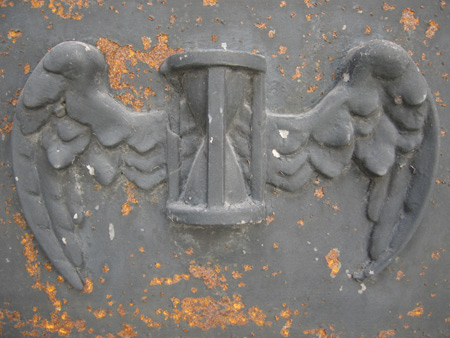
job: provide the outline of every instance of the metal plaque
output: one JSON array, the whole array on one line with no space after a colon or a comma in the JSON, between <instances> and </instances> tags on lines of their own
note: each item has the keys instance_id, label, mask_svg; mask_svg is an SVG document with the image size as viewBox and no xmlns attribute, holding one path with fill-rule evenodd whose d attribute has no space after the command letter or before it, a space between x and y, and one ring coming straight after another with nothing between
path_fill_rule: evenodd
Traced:
<instances>
[{"instance_id":1,"label":"metal plaque","mask_svg":"<svg viewBox=\"0 0 450 338\"><path fill-rule=\"evenodd\" d=\"M3 107L1 160L3 205L2 216L0 336L73 337L117 338L122 337L369 337L450 336L448 199L447 102L449 97L447 36L449 17L446 1L427 4L401 2L275 2L206 0L186 3L165 0L151 1L1 1L2 44L0 69Z\"/></svg>"}]
</instances>

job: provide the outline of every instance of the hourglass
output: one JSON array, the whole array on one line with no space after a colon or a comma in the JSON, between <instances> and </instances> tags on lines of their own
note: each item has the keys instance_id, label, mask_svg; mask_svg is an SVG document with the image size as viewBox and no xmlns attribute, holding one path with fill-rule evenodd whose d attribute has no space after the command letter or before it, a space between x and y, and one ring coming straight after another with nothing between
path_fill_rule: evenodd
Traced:
<instances>
[{"instance_id":1,"label":"hourglass","mask_svg":"<svg viewBox=\"0 0 450 338\"><path fill-rule=\"evenodd\" d=\"M180 97L179 111L169 113L170 125L168 132L167 162L169 194L167 206L168 217L177 223L208 225L227 225L260 222L265 216L264 194L265 176L265 146L264 75L266 68L265 59L261 56L248 53L213 50L209 51L180 53L167 58L160 70L174 85ZM195 137L183 133L183 129L188 120L195 122ZM190 157L186 155L183 146L190 142L189 147L196 146ZM239 124L242 128L237 131Z\"/></svg>"}]
</instances>

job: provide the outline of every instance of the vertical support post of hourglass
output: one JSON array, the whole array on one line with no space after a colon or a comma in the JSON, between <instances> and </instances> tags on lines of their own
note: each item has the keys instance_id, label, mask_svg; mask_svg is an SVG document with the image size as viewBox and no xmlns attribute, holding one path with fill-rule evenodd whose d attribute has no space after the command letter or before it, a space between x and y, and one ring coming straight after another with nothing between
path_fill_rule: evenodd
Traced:
<instances>
[{"instance_id":1,"label":"vertical support post of hourglass","mask_svg":"<svg viewBox=\"0 0 450 338\"><path fill-rule=\"evenodd\" d=\"M208 106L207 110L208 116L207 123L208 139L207 137L208 149L207 192L207 203L209 208L220 207L224 205L225 193L225 146L225 92L225 69L222 67L213 67L208 70Z\"/></svg>"},{"instance_id":2,"label":"vertical support post of hourglass","mask_svg":"<svg viewBox=\"0 0 450 338\"><path fill-rule=\"evenodd\" d=\"M251 190L252 188L252 196L254 200L262 202L264 199L266 154L265 153L265 123L266 119L265 112L265 96L264 73L258 73L254 75L253 86L254 87L252 105L252 128L255 132L252 134L251 143L252 148L251 167L252 174L253 176Z\"/></svg>"}]
</instances>

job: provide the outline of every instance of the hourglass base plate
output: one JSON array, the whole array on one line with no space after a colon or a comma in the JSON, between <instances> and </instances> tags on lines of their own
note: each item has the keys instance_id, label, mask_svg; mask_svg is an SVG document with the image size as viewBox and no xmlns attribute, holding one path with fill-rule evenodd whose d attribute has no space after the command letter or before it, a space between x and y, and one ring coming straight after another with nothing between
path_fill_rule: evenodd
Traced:
<instances>
[{"instance_id":1,"label":"hourglass base plate","mask_svg":"<svg viewBox=\"0 0 450 338\"><path fill-rule=\"evenodd\" d=\"M168 218L174 222L183 224L202 225L232 225L252 223L258 223L265 219L266 210L264 204L260 202L247 202L231 206L224 206L209 208L204 205L200 205L196 206L188 205L182 202L169 202L167 205Z\"/></svg>"}]
</instances>

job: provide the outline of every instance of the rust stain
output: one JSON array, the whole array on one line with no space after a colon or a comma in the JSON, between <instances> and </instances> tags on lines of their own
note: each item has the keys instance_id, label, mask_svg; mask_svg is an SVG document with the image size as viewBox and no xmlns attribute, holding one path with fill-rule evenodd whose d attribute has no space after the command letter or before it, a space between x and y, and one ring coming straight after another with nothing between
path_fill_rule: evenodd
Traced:
<instances>
[{"instance_id":1,"label":"rust stain","mask_svg":"<svg viewBox=\"0 0 450 338\"><path fill-rule=\"evenodd\" d=\"M10 29L7 35L8 39L12 40L12 43L16 43L18 38L22 37L22 32L20 30L16 30Z\"/></svg>"},{"instance_id":2,"label":"rust stain","mask_svg":"<svg viewBox=\"0 0 450 338\"><path fill-rule=\"evenodd\" d=\"M97 319L101 319L105 317L106 317L106 310L104 309L98 309L94 311L93 314Z\"/></svg>"},{"instance_id":3,"label":"rust stain","mask_svg":"<svg viewBox=\"0 0 450 338\"><path fill-rule=\"evenodd\" d=\"M409 8L405 8L402 12L402 16L399 23L403 24L404 30L405 31L416 30L416 28L419 24L419 20L417 16L415 15L415 11Z\"/></svg>"},{"instance_id":4,"label":"rust stain","mask_svg":"<svg viewBox=\"0 0 450 338\"><path fill-rule=\"evenodd\" d=\"M207 266L195 265L195 261L192 261L189 267L189 271L194 278L202 279L204 283L207 287L209 289L222 288L223 291L226 291L228 288L227 280L223 274L219 274L221 270L219 266L215 266L215 269Z\"/></svg>"},{"instance_id":5,"label":"rust stain","mask_svg":"<svg viewBox=\"0 0 450 338\"><path fill-rule=\"evenodd\" d=\"M45 4L45 0L24 0L25 2L29 2L30 4L30 8L40 8L44 6Z\"/></svg>"},{"instance_id":6,"label":"rust stain","mask_svg":"<svg viewBox=\"0 0 450 338\"><path fill-rule=\"evenodd\" d=\"M264 30L267 29L267 23L259 22L257 23L254 24L254 25L256 28Z\"/></svg>"},{"instance_id":7,"label":"rust stain","mask_svg":"<svg viewBox=\"0 0 450 338\"><path fill-rule=\"evenodd\" d=\"M334 248L330 250L330 251L325 257L326 260L328 264L328 266L331 270L330 276L333 278L337 275L341 267L341 263L339 260L340 251L336 248Z\"/></svg>"},{"instance_id":8,"label":"rust stain","mask_svg":"<svg viewBox=\"0 0 450 338\"><path fill-rule=\"evenodd\" d=\"M181 302L176 299L172 299L174 309L173 313L169 315L175 322L185 321L192 327L197 327L203 330L208 330L212 328L220 327L225 330L226 326L245 325L248 323L248 317L244 311L245 305L241 300L241 295L237 294L233 294L232 298L224 295L220 300L216 300L209 296L196 298L190 297L184 298ZM181 303L181 309L178 309L178 304Z\"/></svg>"},{"instance_id":9,"label":"rust stain","mask_svg":"<svg viewBox=\"0 0 450 338\"><path fill-rule=\"evenodd\" d=\"M304 0L305 5L306 3L307 8L310 8L314 6L311 2L313 1L311 0Z\"/></svg>"},{"instance_id":10,"label":"rust stain","mask_svg":"<svg viewBox=\"0 0 450 338\"><path fill-rule=\"evenodd\" d=\"M136 186L130 182L126 182L128 183L125 183L127 197L127 201L122 205L122 209L121 210L122 216L126 216L127 215L131 212L132 208L131 204L135 204L139 203L135 195L134 189L136 189Z\"/></svg>"},{"instance_id":11,"label":"rust stain","mask_svg":"<svg viewBox=\"0 0 450 338\"><path fill-rule=\"evenodd\" d=\"M320 199L324 197L325 196L324 192L324 188L322 187L315 189L314 196Z\"/></svg>"},{"instance_id":12,"label":"rust stain","mask_svg":"<svg viewBox=\"0 0 450 338\"><path fill-rule=\"evenodd\" d=\"M92 293L93 289L93 283L91 279L87 277L86 277L84 281L84 287L82 291L82 293Z\"/></svg>"},{"instance_id":13,"label":"rust stain","mask_svg":"<svg viewBox=\"0 0 450 338\"><path fill-rule=\"evenodd\" d=\"M440 256L440 252L438 251L434 251L431 256L433 260L437 260L435 261L439 260Z\"/></svg>"},{"instance_id":14,"label":"rust stain","mask_svg":"<svg viewBox=\"0 0 450 338\"><path fill-rule=\"evenodd\" d=\"M13 215L14 220L18 226L25 230L27 227L26 222L23 217L21 213L18 212Z\"/></svg>"},{"instance_id":15,"label":"rust stain","mask_svg":"<svg viewBox=\"0 0 450 338\"><path fill-rule=\"evenodd\" d=\"M203 0L203 6L215 6L217 4L217 0Z\"/></svg>"},{"instance_id":16,"label":"rust stain","mask_svg":"<svg viewBox=\"0 0 450 338\"><path fill-rule=\"evenodd\" d=\"M394 5L390 5L386 2L384 2L382 8L382 9L386 11L389 10L393 10L397 7Z\"/></svg>"},{"instance_id":17,"label":"rust stain","mask_svg":"<svg viewBox=\"0 0 450 338\"><path fill-rule=\"evenodd\" d=\"M326 332L327 332L326 329L317 328L317 329L304 330L303 333L306 335L314 335L319 338L332 338L328 336Z\"/></svg>"},{"instance_id":18,"label":"rust stain","mask_svg":"<svg viewBox=\"0 0 450 338\"><path fill-rule=\"evenodd\" d=\"M365 33L366 35L370 35L371 33L371 27L366 25L365 28Z\"/></svg>"},{"instance_id":19,"label":"rust stain","mask_svg":"<svg viewBox=\"0 0 450 338\"><path fill-rule=\"evenodd\" d=\"M405 275L400 269L397 273L396 278L396 280L400 280L405 277Z\"/></svg>"},{"instance_id":20,"label":"rust stain","mask_svg":"<svg viewBox=\"0 0 450 338\"><path fill-rule=\"evenodd\" d=\"M440 3L442 9L446 9L445 8L447 4L445 0L441 0Z\"/></svg>"},{"instance_id":21,"label":"rust stain","mask_svg":"<svg viewBox=\"0 0 450 338\"><path fill-rule=\"evenodd\" d=\"M265 323L266 316L267 317L262 310L255 306L249 308L248 313L249 319L255 323L256 325L261 326L265 325L266 321Z\"/></svg>"},{"instance_id":22,"label":"rust stain","mask_svg":"<svg viewBox=\"0 0 450 338\"><path fill-rule=\"evenodd\" d=\"M312 93L318 89L319 88L318 85L316 85L308 87L307 92L308 93Z\"/></svg>"},{"instance_id":23,"label":"rust stain","mask_svg":"<svg viewBox=\"0 0 450 338\"><path fill-rule=\"evenodd\" d=\"M29 63L27 61L24 66L24 74L28 74L29 73L31 68Z\"/></svg>"},{"instance_id":24,"label":"rust stain","mask_svg":"<svg viewBox=\"0 0 450 338\"><path fill-rule=\"evenodd\" d=\"M134 327L126 323L122 323L122 325L123 329L117 333L117 336L123 338L128 338L137 337L138 335L138 333L136 332Z\"/></svg>"},{"instance_id":25,"label":"rust stain","mask_svg":"<svg viewBox=\"0 0 450 338\"><path fill-rule=\"evenodd\" d=\"M55 14L61 18L66 19L81 20L84 16L78 12L74 11L76 9L80 10L84 7L85 8L89 8L89 0L59 0L57 1L53 0L49 0L48 8Z\"/></svg>"},{"instance_id":26,"label":"rust stain","mask_svg":"<svg viewBox=\"0 0 450 338\"><path fill-rule=\"evenodd\" d=\"M144 105L143 100L148 98L149 95L156 95L150 88L140 89L136 89L131 83L126 80L127 75L131 79L138 75L130 71L127 65L129 63L132 67L136 66L139 62L146 64L150 68L158 70L165 59L171 55L184 51L184 48L173 49L168 47L168 34L161 33L156 36L157 42L149 52L135 50L132 45L127 45L121 46L113 41L103 37L99 38L97 42L97 46L104 55L109 68L108 75L111 88L122 90L127 90L126 94L117 97L126 105L130 105L136 110L141 111ZM146 37L141 38L145 50L150 48L150 40Z\"/></svg>"},{"instance_id":27,"label":"rust stain","mask_svg":"<svg viewBox=\"0 0 450 338\"><path fill-rule=\"evenodd\" d=\"M395 336L395 330L390 329L392 330L388 330L380 331L378 334L378 338L386 338Z\"/></svg>"},{"instance_id":28,"label":"rust stain","mask_svg":"<svg viewBox=\"0 0 450 338\"><path fill-rule=\"evenodd\" d=\"M426 32L426 37L430 39L431 39L434 37L435 33L440 27L440 25L433 20L430 20L427 24L428 26Z\"/></svg>"},{"instance_id":29,"label":"rust stain","mask_svg":"<svg viewBox=\"0 0 450 338\"><path fill-rule=\"evenodd\" d=\"M413 317L419 317L423 315L424 313L424 308L421 306L419 306L414 309L408 312L407 315Z\"/></svg>"}]
</instances>

